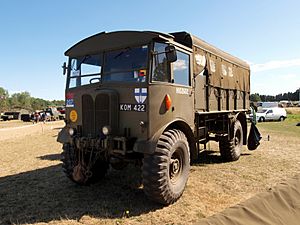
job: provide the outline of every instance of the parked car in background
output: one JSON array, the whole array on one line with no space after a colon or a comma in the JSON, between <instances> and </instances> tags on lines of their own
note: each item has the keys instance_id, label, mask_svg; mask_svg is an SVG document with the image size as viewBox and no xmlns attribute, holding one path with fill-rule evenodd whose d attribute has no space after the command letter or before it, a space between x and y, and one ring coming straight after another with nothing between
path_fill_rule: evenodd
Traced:
<instances>
[{"instance_id":1,"label":"parked car in background","mask_svg":"<svg viewBox=\"0 0 300 225\"><path fill-rule=\"evenodd\" d=\"M2 120L5 121L16 119L18 118L18 113L16 112L5 112L1 117Z\"/></svg>"},{"instance_id":2,"label":"parked car in background","mask_svg":"<svg viewBox=\"0 0 300 225\"><path fill-rule=\"evenodd\" d=\"M45 116L49 116L50 114L51 118L50 121L51 119L51 121L64 119L63 115L58 111L56 107L49 107L45 109L44 112L47 115Z\"/></svg>"},{"instance_id":3,"label":"parked car in background","mask_svg":"<svg viewBox=\"0 0 300 225\"><path fill-rule=\"evenodd\" d=\"M278 107L279 105L279 103L277 102L258 102L257 105L257 107L265 108L269 108Z\"/></svg>"},{"instance_id":4,"label":"parked car in background","mask_svg":"<svg viewBox=\"0 0 300 225\"><path fill-rule=\"evenodd\" d=\"M276 107L272 108L260 108L256 113L256 119L258 122L271 121L282 121L286 119L287 118L287 114L285 109L283 108ZM253 117L252 113L251 115L250 113L250 119L254 118Z\"/></svg>"},{"instance_id":5,"label":"parked car in background","mask_svg":"<svg viewBox=\"0 0 300 225\"><path fill-rule=\"evenodd\" d=\"M65 107L57 107L57 110L62 114L58 117L62 120L65 119Z\"/></svg>"}]
</instances>

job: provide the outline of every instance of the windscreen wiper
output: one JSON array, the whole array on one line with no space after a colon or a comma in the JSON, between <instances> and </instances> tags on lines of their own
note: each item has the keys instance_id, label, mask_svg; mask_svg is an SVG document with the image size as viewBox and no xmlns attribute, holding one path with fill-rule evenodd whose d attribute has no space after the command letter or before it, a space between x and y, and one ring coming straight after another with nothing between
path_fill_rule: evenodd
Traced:
<instances>
[{"instance_id":1,"label":"windscreen wiper","mask_svg":"<svg viewBox=\"0 0 300 225\"><path fill-rule=\"evenodd\" d=\"M122 51L113 58L116 59L123 55L125 53L131 50L130 46L129 48L128 46L126 49Z\"/></svg>"},{"instance_id":2,"label":"windscreen wiper","mask_svg":"<svg viewBox=\"0 0 300 225\"><path fill-rule=\"evenodd\" d=\"M78 71L82 63L86 62L84 61L91 57L90 55L88 55L84 56L84 57L78 65L77 68Z\"/></svg>"}]
</instances>

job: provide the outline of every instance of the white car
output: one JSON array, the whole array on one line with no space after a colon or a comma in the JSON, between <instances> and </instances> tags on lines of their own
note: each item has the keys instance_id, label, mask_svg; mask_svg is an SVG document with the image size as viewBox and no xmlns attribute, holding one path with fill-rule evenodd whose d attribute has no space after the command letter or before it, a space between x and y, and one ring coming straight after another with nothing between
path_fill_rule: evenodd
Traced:
<instances>
[{"instance_id":1,"label":"white car","mask_svg":"<svg viewBox=\"0 0 300 225\"><path fill-rule=\"evenodd\" d=\"M285 109L283 108L261 108L263 109L259 109L256 113L256 120L259 122L269 121L273 120L277 120L282 121L286 119L287 118L287 114Z\"/></svg>"}]
</instances>

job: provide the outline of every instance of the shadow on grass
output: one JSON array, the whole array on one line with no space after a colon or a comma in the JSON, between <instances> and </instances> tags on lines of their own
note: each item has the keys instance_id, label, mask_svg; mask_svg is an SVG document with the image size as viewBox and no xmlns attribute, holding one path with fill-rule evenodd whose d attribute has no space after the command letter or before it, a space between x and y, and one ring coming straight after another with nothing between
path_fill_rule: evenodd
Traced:
<instances>
[{"instance_id":1,"label":"shadow on grass","mask_svg":"<svg viewBox=\"0 0 300 225\"><path fill-rule=\"evenodd\" d=\"M204 166L205 164L209 164L224 163L224 162L221 157L219 151L207 150L205 150L199 154L199 156L198 160L194 163L199 166Z\"/></svg>"},{"instance_id":2,"label":"shadow on grass","mask_svg":"<svg viewBox=\"0 0 300 225\"><path fill-rule=\"evenodd\" d=\"M207 150L205 151L204 151L199 154L199 158L193 163L197 166L205 166L207 164L216 164L223 163L227 163L229 162L225 162L222 158L219 151ZM241 157L251 155L250 153L241 153Z\"/></svg>"},{"instance_id":3,"label":"shadow on grass","mask_svg":"<svg viewBox=\"0 0 300 225\"><path fill-rule=\"evenodd\" d=\"M61 160L61 154L48 154L50 155L46 155L38 157L36 158L43 160L57 161Z\"/></svg>"},{"instance_id":4,"label":"shadow on grass","mask_svg":"<svg viewBox=\"0 0 300 225\"><path fill-rule=\"evenodd\" d=\"M14 175L0 178L0 224L10 224L14 223L19 224L25 223L48 222L54 220L59 220L64 218L78 220L84 215L88 215L99 219L110 218L121 218L128 209L130 216L135 216L162 208L161 205L154 203L147 199L142 190L134 183L140 176L136 168L129 168L124 171L109 171L109 175L102 182L89 186L79 186L68 180L62 172L61 164Z\"/></svg>"}]
</instances>

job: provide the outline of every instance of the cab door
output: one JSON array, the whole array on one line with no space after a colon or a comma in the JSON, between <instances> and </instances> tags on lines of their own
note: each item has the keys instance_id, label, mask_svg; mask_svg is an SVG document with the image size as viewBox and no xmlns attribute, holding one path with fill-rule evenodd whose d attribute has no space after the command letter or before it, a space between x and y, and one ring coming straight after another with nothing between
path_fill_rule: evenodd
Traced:
<instances>
[{"instance_id":1,"label":"cab door","mask_svg":"<svg viewBox=\"0 0 300 225\"><path fill-rule=\"evenodd\" d=\"M275 118L274 117L274 113L272 109L271 109L267 111L266 114L266 120L274 120Z\"/></svg>"},{"instance_id":2,"label":"cab door","mask_svg":"<svg viewBox=\"0 0 300 225\"><path fill-rule=\"evenodd\" d=\"M165 48L169 45L165 43L157 43L154 44L154 52L152 62L151 83L149 87L149 116L150 120L149 125L149 132L150 136L154 134L163 127L175 120L184 120L193 130L194 122L194 101L191 83L191 53L182 49L176 48L177 56L177 60L174 62L168 62L165 53ZM170 107L166 108L166 98L169 98Z\"/></svg>"},{"instance_id":3,"label":"cab door","mask_svg":"<svg viewBox=\"0 0 300 225\"><path fill-rule=\"evenodd\" d=\"M177 48L177 61L171 63L172 84L173 92L173 96L174 117L186 121L192 128L194 123L194 100L192 87L191 70L192 72L191 63L191 54L188 52L181 49Z\"/></svg>"}]
</instances>

